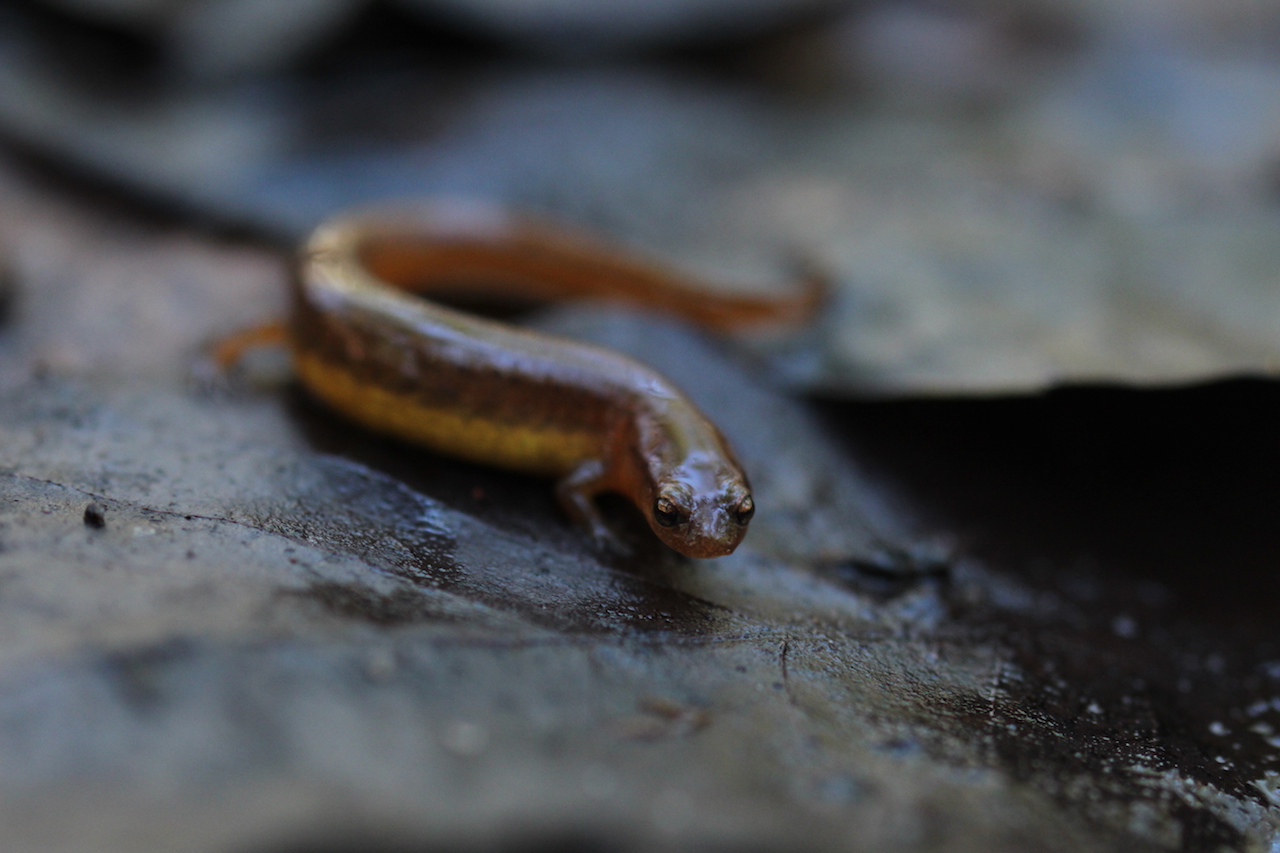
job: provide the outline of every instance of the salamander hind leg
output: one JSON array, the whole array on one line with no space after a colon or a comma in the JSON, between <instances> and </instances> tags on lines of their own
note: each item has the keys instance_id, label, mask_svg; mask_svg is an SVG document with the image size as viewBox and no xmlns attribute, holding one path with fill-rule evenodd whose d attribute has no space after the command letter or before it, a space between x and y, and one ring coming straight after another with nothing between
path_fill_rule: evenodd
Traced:
<instances>
[{"instance_id":1,"label":"salamander hind leg","mask_svg":"<svg viewBox=\"0 0 1280 853\"><path fill-rule=\"evenodd\" d=\"M587 528L600 549L624 556L630 555L631 549L609 528L595 503L596 496L610 488L610 480L608 468L601 460L593 459L582 463L556 484L556 494L564 511L574 523Z\"/></svg>"}]
</instances>

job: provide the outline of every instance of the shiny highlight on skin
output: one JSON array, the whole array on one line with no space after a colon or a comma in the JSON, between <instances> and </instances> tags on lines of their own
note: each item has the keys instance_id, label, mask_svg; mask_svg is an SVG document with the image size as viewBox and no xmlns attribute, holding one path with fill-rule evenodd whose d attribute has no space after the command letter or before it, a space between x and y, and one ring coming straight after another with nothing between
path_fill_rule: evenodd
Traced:
<instances>
[{"instance_id":1,"label":"shiny highlight on skin","mask_svg":"<svg viewBox=\"0 0 1280 853\"><path fill-rule=\"evenodd\" d=\"M562 230L518 218L497 206L443 204L338 218L316 229L303 250L287 335L301 382L320 400L367 427L467 460L557 478L557 496L567 513L605 543L612 538L594 503L601 492L620 492L643 513L657 538L686 557L709 558L730 554L742 540L755 507L747 479L719 431L668 379L641 363L607 349L569 341L474 316L423 298L428 294L514 296L544 301L598 297L665 310L717 329L803 321L821 299L816 282L792 299L720 296L687 284L668 272Z\"/></svg>"}]
</instances>

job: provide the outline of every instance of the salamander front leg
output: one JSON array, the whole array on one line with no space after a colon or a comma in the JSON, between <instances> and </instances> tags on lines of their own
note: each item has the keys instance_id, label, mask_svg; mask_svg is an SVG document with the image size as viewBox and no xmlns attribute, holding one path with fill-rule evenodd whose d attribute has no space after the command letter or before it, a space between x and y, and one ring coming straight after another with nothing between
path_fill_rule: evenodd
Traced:
<instances>
[{"instance_id":1,"label":"salamander front leg","mask_svg":"<svg viewBox=\"0 0 1280 853\"><path fill-rule=\"evenodd\" d=\"M606 524L595 503L595 497L609 488L607 467L601 460L588 460L556 483L556 494L563 509L573 522L589 529L598 547L623 555L629 554L630 550Z\"/></svg>"},{"instance_id":2,"label":"salamander front leg","mask_svg":"<svg viewBox=\"0 0 1280 853\"><path fill-rule=\"evenodd\" d=\"M189 375L196 388L207 393L224 392L250 384L241 374L245 357L250 351L265 347L282 346L288 342L288 328L284 322L273 322L242 330L215 341L208 345L189 367Z\"/></svg>"}]
</instances>

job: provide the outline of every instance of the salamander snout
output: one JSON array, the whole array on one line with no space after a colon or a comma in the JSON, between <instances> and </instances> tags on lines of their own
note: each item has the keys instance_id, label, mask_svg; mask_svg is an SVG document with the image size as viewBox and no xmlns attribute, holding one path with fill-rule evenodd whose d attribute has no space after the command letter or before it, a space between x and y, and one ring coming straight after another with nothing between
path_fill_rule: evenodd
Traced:
<instances>
[{"instance_id":1,"label":"salamander snout","mask_svg":"<svg viewBox=\"0 0 1280 853\"><path fill-rule=\"evenodd\" d=\"M683 555L698 558L714 558L732 553L743 539L754 512L753 498L745 483L733 482L714 489L697 490L682 482L663 484L657 491L650 514L650 525L657 536L667 545Z\"/></svg>"}]
</instances>

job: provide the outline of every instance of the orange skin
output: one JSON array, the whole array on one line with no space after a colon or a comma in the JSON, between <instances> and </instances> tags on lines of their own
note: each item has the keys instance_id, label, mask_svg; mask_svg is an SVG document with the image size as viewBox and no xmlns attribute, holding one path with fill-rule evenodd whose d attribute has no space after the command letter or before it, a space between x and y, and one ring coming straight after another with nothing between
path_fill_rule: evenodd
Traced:
<instances>
[{"instance_id":1,"label":"orange skin","mask_svg":"<svg viewBox=\"0 0 1280 853\"><path fill-rule=\"evenodd\" d=\"M613 540L594 503L600 492L619 492L636 505L660 540L684 556L710 558L730 554L744 538L754 507L747 478L720 432L669 380L647 366L613 351L483 319L421 297L427 293L516 295L544 300L597 296L665 310L718 329L802 320L811 314L822 296L817 281L790 300L711 295L656 267L563 231L514 217L502 208L438 203L432 206L337 218L315 230L303 250L286 337L301 381L314 396L365 426L463 459L556 478L558 499L568 514L605 543ZM220 349L220 359L273 333L269 329L230 340Z\"/></svg>"}]
</instances>

